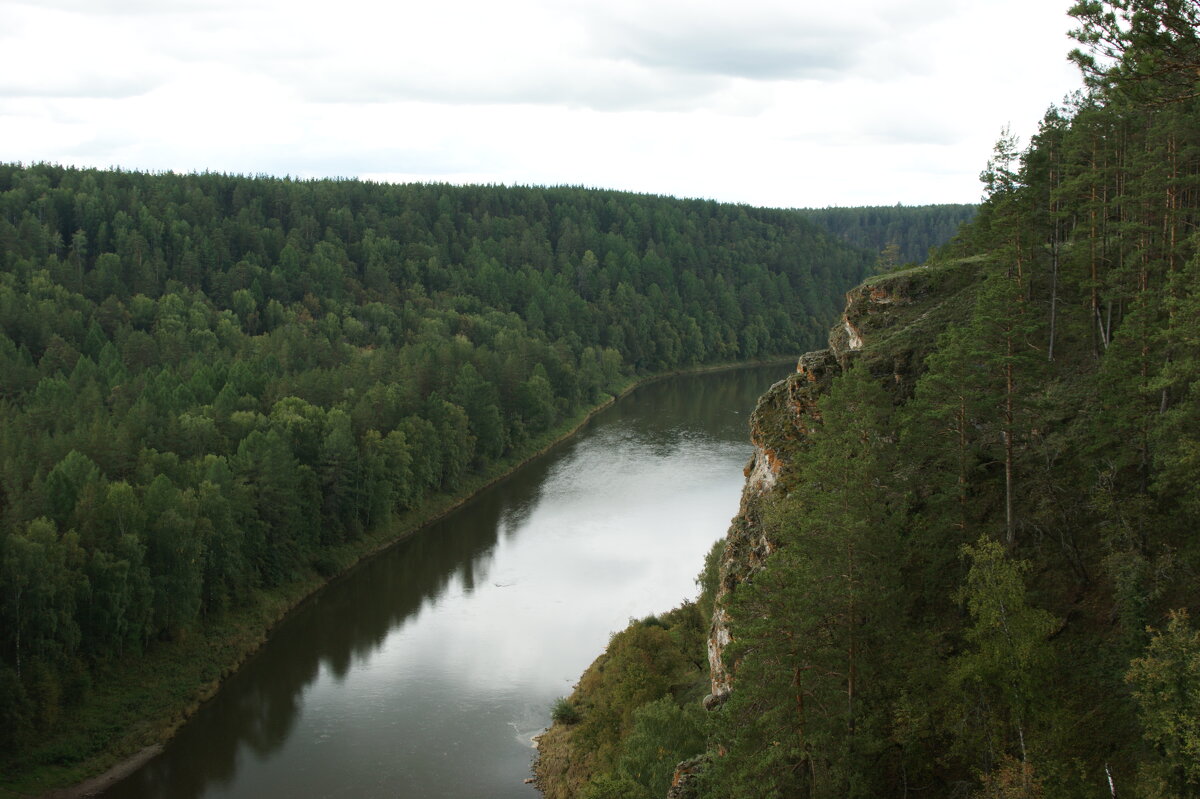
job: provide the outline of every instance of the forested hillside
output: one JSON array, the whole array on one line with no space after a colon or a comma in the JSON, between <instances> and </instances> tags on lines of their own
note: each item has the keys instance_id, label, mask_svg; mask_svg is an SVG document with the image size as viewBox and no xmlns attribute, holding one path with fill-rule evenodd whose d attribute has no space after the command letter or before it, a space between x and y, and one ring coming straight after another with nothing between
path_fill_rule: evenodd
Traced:
<instances>
[{"instance_id":1,"label":"forested hillside","mask_svg":"<svg viewBox=\"0 0 1200 799\"><path fill-rule=\"evenodd\" d=\"M86 170L4 164L0 169L0 773L13 780L37 765L86 759L131 732L109 717L80 730L91 696L119 694L123 679L139 680L138 656L212 634L217 621L288 593L288 585L345 568L345 545L389 526L399 513L418 517L431 502L510 466L640 374L796 352L813 345L874 256L834 241L797 213L588 190L425 186ZM209 680L231 664L216 663Z\"/></svg>"},{"instance_id":2,"label":"forested hillside","mask_svg":"<svg viewBox=\"0 0 1200 799\"><path fill-rule=\"evenodd\" d=\"M559 708L560 723L544 738L539 778L547 797L662 797L673 776L672 797L1159 797L1200 797L1200 384L1200 4L1192 0L1082 2L1073 7L1087 92L1047 114L1026 150L1004 135L984 171L985 201L967 229L929 264L874 277L855 291L825 350L801 357L798 373L764 395L751 425L756 451L739 515L704 573L701 605L716 602L709 639L710 673L686 666L702 655L687 632L687 608L630 626ZM652 676L611 666L651 633L669 642ZM700 680L710 685L708 718L698 718L694 699ZM603 729L604 749L589 745Z\"/></svg>"},{"instance_id":3,"label":"forested hillside","mask_svg":"<svg viewBox=\"0 0 1200 799\"><path fill-rule=\"evenodd\" d=\"M908 263L922 263L929 257L931 249L941 246L954 236L963 223L971 219L977 210L977 206L964 204L943 204L928 206L905 206L833 207L821 209L804 209L805 216L823 227L841 241L871 250L880 254L880 265L885 269Z\"/></svg>"}]
</instances>

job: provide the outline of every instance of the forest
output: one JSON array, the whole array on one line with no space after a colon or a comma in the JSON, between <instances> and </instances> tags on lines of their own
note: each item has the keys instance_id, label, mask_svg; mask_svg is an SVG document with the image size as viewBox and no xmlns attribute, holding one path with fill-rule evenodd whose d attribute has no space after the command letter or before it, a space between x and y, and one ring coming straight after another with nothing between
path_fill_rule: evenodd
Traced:
<instances>
[{"instance_id":1,"label":"forest","mask_svg":"<svg viewBox=\"0 0 1200 799\"><path fill-rule=\"evenodd\" d=\"M817 345L850 287L874 268L880 252L836 240L797 212L586 189L384 184L208 174L152 174L3 163L0 179L0 771L7 787L45 789L39 770L65 768L71 779L156 736L138 715L194 705L199 685L227 673L287 606L407 525L518 463L641 376L796 353ZM175 667L197 656L211 661L186 672ZM233 627L251 643L229 643Z\"/></svg>"},{"instance_id":2,"label":"forest","mask_svg":"<svg viewBox=\"0 0 1200 799\"><path fill-rule=\"evenodd\" d=\"M978 206L965 204L943 204L928 206L855 207L831 207L820 209L804 209L805 216L825 229L841 241L879 253L879 269L889 269L906 263L913 264L924 262L930 254L931 247L943 244L954 236L963 223L971 219Z\"/></svg>"},{"instance_id":3,"label":"forest","mask_svg":"<svg viewBox=\"0 0 1200 799\"><path fill-rule=\"evenodd\" d=\"M618 797L974 797L997 799L1200 796L1200 358L1200 4L1192 0L1085 0L1071 8L1085 90L1048 110L1027 147L1003 133L983 171L984 201L971 221L927 262L871 277L855 292L826 349L801 358L801 373L773 387L756 410L755 444L774 467L769 481L748 487L741 512L700 577L700 601L630 624L556 708L556 725L542 740L538 776L545 796ZM720 657L699 669L706 639Z\"/></svg>"}]
</instances>

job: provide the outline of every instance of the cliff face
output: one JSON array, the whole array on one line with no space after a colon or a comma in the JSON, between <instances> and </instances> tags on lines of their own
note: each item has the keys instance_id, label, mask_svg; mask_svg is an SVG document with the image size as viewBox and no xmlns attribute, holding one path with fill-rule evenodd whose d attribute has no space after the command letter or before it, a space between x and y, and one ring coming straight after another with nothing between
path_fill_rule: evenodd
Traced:
<instances>
[{"instance_id":1,"label":"cliff face","mask_svg":"<svg viewBox=\"0 0 1200 799\"><path fill-rule=\"evenodd\" d=\"M708 642L708 655L711 672L711 693L704 702L709 709L722 703L733 689L734 677L722 656L731 638L726 602L738 586L760 570L775 546L762 526L762 511L773 496L785 496L795 482L789 466L820 419L818 401L835 379L857 359L863 359L871 373L892 388L898 400L910 396L927 354L955 311L955 296L971 282L971 265L959 263L948 267L920 267L875 278L848 292L845 311L830 333L828 348L802 355L794 374L772 386L760 399L749 423L754 453L745 468L746 481L738 512L729 529L720 565L718 586Z\"/></svg>"},{"instance_id":2,"label":"cliff face","mask_svg":"<svg viewBox=\"0 0 1200 799\"><path fill-rule=\"evenodd\" d=\"M706 576L706 591L714 585L712 619L703 619L696 604L670 613L695 612L694 627L678 626L679 665L662 685L679 689L679 674L695 674L697 680L682 690L693 698L705 691L704 675L695 672L705 644L710 670L706 707L720 706L736 687L736 666L724 660L734 629L727 609L735 592L768 563L778 544L767 532L764 516L773 499L785 497L799 485L801 454L821 422L819 402L840 375L854 363L863 363L880 383L889 386L898 400L911 394L923 362L940 333L970 298L962 290L974 281L971 264L960 262L949 267L920 267L875 278L847 294L845 311L829 336L828 348L802 355L793 374L771 387L759 400L749 425L754 451L744 470L746 480L738 514L734 518L717 561L715 581ZM546 797L579 796L591 783L616 791L628 777L615 770L634 712L644 701L663 695L661 687L634 702L614 660L626 647L625 640L647 638L636 663L637 685L645 683L644 664L662 649L661 630L646 631L647 622L632 622L585 673L567 703L575 712L576 722L558 722L538 741L539 756L534 768L538 787ZM713 761L709 752L678 763L667 793L673 799L697 797L703 773ZM695 700L683 695L673 723L703 725L703 718L687 718Z\"/></svg>"},{"instance_id":3,"label":"cliff face","mask_svg":"<svg viewBox=\"0 0 1200 799\"><path fill-rule=\"evenodd\" d=\"M726 600L739 584L761 569L774 546L762 527L761 512L768 498L780 491L786 492L789 481L788 467L794 452L803 445L814 424L819 423L818 399L841 368L832 348L806 354L800 359L796 373L772 386L760 399L751 418L751 438L755 450L745 469L746 480L738 513L731 523L719 568L719 579L708 643L708 655L713 691L704 704L710 708L724 700L732 687L732 676L725 667L723 652L730 641L729 620L725 607Z\"/></svg>"}]
</instances>

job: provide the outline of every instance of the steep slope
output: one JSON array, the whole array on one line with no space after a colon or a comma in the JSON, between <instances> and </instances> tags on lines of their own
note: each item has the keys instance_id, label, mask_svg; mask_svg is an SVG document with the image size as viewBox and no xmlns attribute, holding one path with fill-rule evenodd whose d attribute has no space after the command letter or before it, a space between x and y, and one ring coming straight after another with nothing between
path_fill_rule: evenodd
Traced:
<instances>
[{"instance_id":1,"label":"steep slope","mask_svg":"<svg viewBox=\"0 0 1200 799\"><path fill-rule=\"evenodd\" d=\"M799 374L773 388L760 405L746 498L725 552L710 643L714 716L706 770L688 782L698 796L984 796L1199 795L1200 635L1193 624L1200 559L1195 494L1200 434L1199 302L1200 106L1193 69L1200 60L1200 4L1096 3L1075 6L1092 94L1048 115L1027 151L1003 136L983 175L987 200L956 242L927 267L872 280L855 290L827 351L803 357Z\"/></svg>"},{"instance_id":2,"label":"steep slope","mask_svg":"<svg viewBox=\"0 0 1200 799\"><path fill-rule=\"evenodd\" d=\"M1200 3L1103 2L1074 5L1089 92L1048 113L1026 151L1003 135L983 174L986 199L971 224L927 266L883 275L854 290L826 349L801 357L798 372L765 394L752 422L755 450L739 515L703 583L715 603L708 644L711 676L705 753L683 752L671 795L727 799L869 797L1200 797L1200 594L1200 501L1200 163ZM594 778L581 796L595 798L615 779L633 796L637 778L621 767Z\"/></svg>"},{"instance_id":3,"label":"steep slope","mask_svg":"<svg viewBox=\"0 0 1200 799\"><path fill-rule=\"evenodd\" d=\"M724 661L724 650L730 639L728 601L736 587L759 571L778 542L772 541L761 520L766 508L787 497L798 478L796 468L811 431L821 423L819 399L827 393L834 379L857 362L888 387L897 403L911 397L925 360L941 332L964 310L978 273L973 262L966 260L932 266L922 266L871 278L847 294L845 311L830 333L828 347L801 356L794 374L774 385L760 400L750 420L750 438L755 451L745 469L747 481L739 509L730 527L720 561L714 613L708 648L713 693L705 700L710 708L722 702L732 688L732 679Z\"/></svg>"},{"instance_id":4,"label":"steep slope","mask_svg":"<svg viewBox=\"0 0 1200 799\"><path fill-rule=\"evenodd\" d=\"M668 633L651 642L646 631L660 624L657 618L632 623L589 668L571 696L561 702L551 729L540 738L535 774L545 797L657 796L642 778L629 775L630 763L655 762L672 774L670 797L696 796L696 780L708 769L710 757L697 757L676 766L672 757L697 753L703 723L694 716L698 697L707 691L703 707L716 711L734 687L734 664L725 651L731 640L730 606L736 590L765 568L779 544L766 519L802 478L798 466L811 434L822 424L819 404L835 380L855 363L864 364L893 390L897 401L910 395L927 353L939 334L964 307L979 276L976 262L969 259L935 266L925 266L875 277L848 293L844 312L829 334L829 347L801 356L794 374L772 386L760 399L749 421L754 453L745 468L746 482L739 508L725 539L717 542L707 560L700 599L661 617ZM706 647L710 671L702 685L644 668L651 659L677 664L705 656L699 646ZM634 678L613 662L627 659L631 650L641 652L642 664ZM690 631L702 612L709 612L707 641ZM654 688L668 695L642 718L639 714L659 697ZM652 754L638 749L647 741L655 743Z\"/></svg>"}]
</instances>

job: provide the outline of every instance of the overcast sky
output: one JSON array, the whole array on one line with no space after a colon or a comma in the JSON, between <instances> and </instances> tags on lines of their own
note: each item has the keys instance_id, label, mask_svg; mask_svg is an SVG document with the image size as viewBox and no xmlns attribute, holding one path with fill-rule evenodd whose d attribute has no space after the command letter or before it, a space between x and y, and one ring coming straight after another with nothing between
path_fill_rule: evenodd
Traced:
<instances>
[{"instance_id":1,"label":"overcast sky","mask_svg":"<svg viewBox=\"0 0 1200 799\"><path fill-rule=\"evenodd\" d=\"M783 207L974 202L980 198L979 173L1006 123L1026 142L1047 108L1081 83L1067 60L1070 0L602 0L151 0L0 0L0 160L148 170L210 171L307 177L354 176L383 181L433 181L592 186Z\"/></svg>"}]
</instances>

